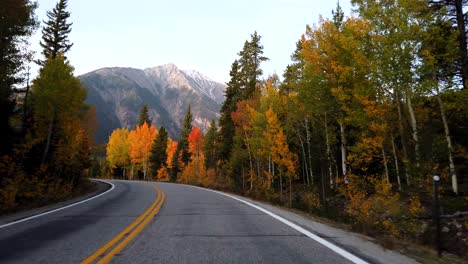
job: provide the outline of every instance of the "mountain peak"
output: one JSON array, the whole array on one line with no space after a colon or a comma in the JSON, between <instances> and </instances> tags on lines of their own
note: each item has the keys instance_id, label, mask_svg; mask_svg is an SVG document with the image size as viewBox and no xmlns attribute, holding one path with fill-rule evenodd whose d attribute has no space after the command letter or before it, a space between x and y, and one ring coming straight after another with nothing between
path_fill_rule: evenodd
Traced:
<instances>
[{"instance_id":1,"label":"mountain peak","mask_svg":"<svg viewBox=\"0 0 468 264\"><path fill-rule=\"evenodd\" d=\"M185 71L181 70L173 63L144 69L120 68L104 68L79 76L82 82L88 89L87 103L97 106L97 118L100 125L96 135L97 142L105 142L113 129L120 127L135 127L139 110L143 104L148 105L150 115L154 125L158 127L163 126L167 129L171 137L176 138L182 126L182 121L187 107L191 104L194 117L194 124L206 131L211 120L217 120L219 116L219 111L224 98L225 85L214 81L205 75L195 70Z\"/></svg>"}]
</instances>

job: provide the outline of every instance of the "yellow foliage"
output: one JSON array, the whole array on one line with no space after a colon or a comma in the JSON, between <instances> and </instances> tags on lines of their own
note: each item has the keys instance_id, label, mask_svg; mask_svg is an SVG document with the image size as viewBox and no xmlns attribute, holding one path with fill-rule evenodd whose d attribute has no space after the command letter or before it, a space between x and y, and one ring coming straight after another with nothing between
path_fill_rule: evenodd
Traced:
<instances>
[{"instance_id":1,"label":"yellow foliage","mask_svg":"<svg viewBox=\"0 0 468 264\"><path fill-rule=\"evenodd\" d=\"M135 130L131 131L128 136L129 144L129 150L130 156L132 163L137 164L146 164L149 158L152 145L157 134L157 129L153 125L149 125L145 122L142 126L137 126Z\"/></svg>"},{"instance_id":2,"label":"yellow foliage","mask_svg":"<svg viewBox=\"0 0 468 264\"><path fill-rule=\"evenodd\" d=\"M309 209L315 209L320 208L322 207L318 194L315 192L308 192L304 194L302 198L304 203L308 210Z\"/></svg>"},{"instance_id":3,"label":"yellow foliage","mask_svg":"<svg viewBox=\"0 0 468 264\"><path fill-rule=\"evenodd\" d=\"M157 172L157 180L160 181L169 181L169 175L167 171L166 167L161 167Z\"/></svg>"},{"instance_id":4,"label":"yellow foliage","mask_svg":"<svg viewBox=\"0 0 468 264\"><path fill-rule=\"evenodd\" d=\"M112 168L129 165L130 161L129 150L129 145L128 136L130 132L128 129L125 128L121 129L117 129L113 131L109 138L109 141L106 147L106 153L107 151L106 159L109 163Z\"/></svg>"}]
</instances>

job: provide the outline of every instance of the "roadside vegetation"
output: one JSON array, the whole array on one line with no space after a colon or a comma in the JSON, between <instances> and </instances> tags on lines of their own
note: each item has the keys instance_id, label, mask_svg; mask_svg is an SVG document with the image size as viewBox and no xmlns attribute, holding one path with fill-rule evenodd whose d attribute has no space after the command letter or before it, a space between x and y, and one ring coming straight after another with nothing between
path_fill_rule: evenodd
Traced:
<instances>
[{"instance_id":1,"label":"roadside vegetation","mask_svg":"<svg viewBox=\"0 0 468 264\"><path fill-rule=\"evenodd\" d=\"M441 210L444 215L468 211L467 102L468 64L463 1L362 1L354 0L355 16L346 17L338 4L331 19L321 18L318 24L308 26L291 56L292 62L285 70L282 78L274 75L262 80L261 62L268 60L263 54L260 35L255 31L246 42L233 63L219 123L212 122L206 134L191 124L192 118L189 107L178 142L168 138L163 128L151 127L149 121L143 121L134 130L120 129L113 132L107 146L107 159L109 166L99 166L104 175L133 179L160 180L192 184L230 191L294 208L349 224L356 230L381 238L415 242L429 246L433 245L434 229L431 219L433 176L440 175ZM444 250L466 257L468 246L468 218L463 217L442 219L443 246Z\"/></svg>"},{"instance_id":2,"label":"roadside vegetation","mask_svg":"<svg viewBox=\"0 0 468 264\"><path fill-rule=\"evenodd\" d=\"M73 45L68 38L72 26L68 21L70 13L66 11L67 0L59 0L54 9L47 12L48 19L43 23L41 44L43 57L40 61L32 62L33 55L29 48L28 38L40 26L34 13L38 3L27 0L6 0L1 3L0 14L0 110L0 129L2 133L0 144L0 214L42 205L72 197L93 189L91 183L85 180L90 163L90 153L93 146L93 135L95 127L94 108L84 103L87 92L73 73L73 68L65 55ZM29 70L31 62L41 65L39 74L30 85Z\"/></svg>"}]
</instances>

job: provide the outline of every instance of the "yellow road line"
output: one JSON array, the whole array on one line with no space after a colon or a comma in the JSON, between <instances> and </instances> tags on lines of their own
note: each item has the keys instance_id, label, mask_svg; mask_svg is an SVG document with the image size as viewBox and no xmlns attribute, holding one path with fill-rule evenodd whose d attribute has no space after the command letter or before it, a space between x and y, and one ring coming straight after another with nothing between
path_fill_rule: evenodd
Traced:
<instances>
[{"instance_id":1,"label":"yellow road line","mask_svg":"<svg viewBox=\"0 0 468 264\"><path fill-rule=\"evenodd\" d=\"M116 236L80 263L83 264L88 264L93 263L96 259L104 254L108 250L118 242L126 235L128 236L124 240L101 259L98 263L108 263L114 255L121 251L125 247L149 222L157 213L161 207L164 202L165 198L165 193L159 188L153 185L147 184L157 191L158 194L155 200L139 217Z\"/></svg>"},{"instance_id":2,"label":"yellow road line","mask_svg":"<svg viewBox=\"0 0 468 264\"><path fill-rule=\"evenodd\" d=\"M114 256L120 252L131 240L135 238L152 219L158 212L164 202L165 198L165 194L163 192L162 194L162 198L159 204L143 222L130 234L122 241L121 240L120 244L115 247L105 256L99 261L96 263L101 264L109 263L113 256Z\"/></svg>"}]
</instances>

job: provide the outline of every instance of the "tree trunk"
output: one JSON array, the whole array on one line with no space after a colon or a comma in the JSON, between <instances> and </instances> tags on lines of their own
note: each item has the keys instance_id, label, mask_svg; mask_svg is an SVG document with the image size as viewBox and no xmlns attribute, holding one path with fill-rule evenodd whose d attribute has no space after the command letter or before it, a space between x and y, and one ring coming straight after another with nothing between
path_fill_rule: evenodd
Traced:
<instances>
[{"instance_id":1,"label":"tree trunk","mask_svg":"<svg viewBox=\"0 0 468 264\"><path fill-rule=\"evenodd\" d=\"M451 178L452 185L452 189L455 194L458 194L458 184L457 179L454 162L453 159L453 147L451 141L450 133L448 125L446 118L445 112L442 101L439 95L436 95L440 108L441 116L443 123L445 135L447 143L448 151L449 167Z\"/></svg>"},{"instance_id":2,"label":"tree trunk","mask_svg":"<svg viewBox=\"0 0 468 264\"><path fill-rule=\"evenodd\" d=\"M342 164L342 168L343 176L345 184L349 183L348 182L347 170L346 159L347 156L346 151L346 140L344 126L342 121L339 121L341 140L341 152Z\"/></svg>"},{"instance_id":3,"label":"tree trunk","mask_svg":"<svg viewBox=\"0 0 468 264\"><path fill-rule=\"evenodd\" d=\"M123 176L122 174L124 181L125 179L126 166L124 166L123 169Z\"/></svg>"},{"instance_id":4,"label":"tree trunk","mask_svg":"<svg viewBox=\"0 0 468 264\"><path fill-rule=\"evenodd\" d=\"M327 119L327 115L325 112L325 124L324 122L325 128L326 147L327 157L328 166L329 178L330 188L333 189L334 180L333 178L331 164L331 153L329 139L328 130Z\"/></svg>"},{"instance_id":5,"label":"tree trunk","mask_svg":"<svg viewBox=\"0 0 468 264\"><path fill-rule=\"evenodd\" d=\"M26 91L23 106L23 122L22 126L23 128L23 132L24 132L27 126L27 116L28 98L30 89L29 80L30 72L30 68L29 63L27 67L28 69L27 74L26 87Z\"/></svg>"},{"instance_id":6,"label":"tree trunk","mask_svg":"<svg viewBox=\"0 0 468 264\"><path fill-rule=\"evenodd\" d=\"M259 182L260 174L260 165L258 159L256 161L257 173L256 178L257 186L257 190L258 188L258 184L260 181Z\"/></svg>"},{"instance_id":7,"label":"tree trunk","mask_svg":"<svg viewBox=\"0 0 468 264\"><path fill-rule=\"evenodd\" d=\"M132 162L130 177L131 180L133 180L134 172L134 165Z\"/></svg>"},{"instance_id":8,"label":"tree trunk","mask_svg":"<svg viewBox=\"0 0 468 264\"><path fill-rule=\"evenodd\" d=\"M300 135L298 130L297 133L297 134L300 141L302 151L303 161L303 166L304 174L306 180L303 181L306 181L307 179L307 185L309 185L308 169L307 164L307 159L305 150L304 143L301 136Z\"/></svg>"},{"instance_id":9,"label":"tree trunk","mask_svg":"<svg viewBox=\"0 0 468 264\"><path fill-rule=\"evenodd\" d=\"M389 173L388 169L387 160L384 147L382 145L381 151L382 149L382 154L384 165L385 175L388 183L390 183Z\"/></svg>"},{"instance_id":10,"label":"tree trunk","mask_svg":"<svg viewBox=\"0 0 468 264\"><path fill-rule=\"evenodd\" d=\"M399 169L398 159L395 146L393 134L391 134L391 137L392 149L395 165L395 169L397 178L398 186L400 191L402 190Z\"/></svg>"},{"instance_id":11,"label":"tree trunk","mask_svg":"<svg viewBox=\"0 0 468 264\"><path fill-rule=\"evenodd\" d=\"M311 159L312 161L311 152L310 141L310 137L308 125L308 121L306 117L305 122L306 136L306 140L308 152L308 164L310 179L310 184L313 184L313 175L312 164Z\"/></svg>"},{"instance_id":12,"label":"tree trunk","mask_svg":"<svg viewBox=\"0 0 468 264\"><path fill-rule=\"evenodd\" d=\"M407 185L410 186L410 178L408 172L408 162L409 164L407 146L405 138L405 133L403 123L402 111L401 108L400 99L397 93L395 93L395 100L397 107L398 115L399 131L401 140L403 155L403 169L405 174L406 182Z\"/></svg>"},{"instance_id":13,"label":"tree trunk","mask_svg":"<svg viewBox=\"0 0 468 264\"><path fill-rule=\"evenodd\" d=\"M41 162L41 164L45 164L49 150L50 147L53 130L53 128L55 120L55 115L56 113L54 108L53 110L51 119L49 123L47 139L45 148L43 154Z\"/></svg>"},{"instance_id":14,"label":"tree trunk","mask_svg":"<svg viewBox=\"0 0 468 264\"><path fill-rule=\"evenodd\" d=\"M463 0L455 0L456 19L457 23L458 30L459 52L459 59L461 66L460 68L463 85L463 89L466 89L467 84L468 80L468 56L467 45L465 19L463 12Z\"/></svg>"},{"instance_id":15,"label":"tree trunk","mask_svg":"<svg viewBox=\"0 0 468 264\"><path fill-rule=\"evenodd\" d=\"M418 131L416 118L414 112L411 101L411 97L409 96L407 96L407 103L410 116L411 125L412 129L412 136L415 146L415 151L416 167L419 168L420 166L420 161L419 144Z\"/></svg>"}]
</instances>

